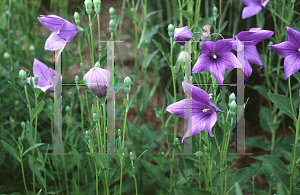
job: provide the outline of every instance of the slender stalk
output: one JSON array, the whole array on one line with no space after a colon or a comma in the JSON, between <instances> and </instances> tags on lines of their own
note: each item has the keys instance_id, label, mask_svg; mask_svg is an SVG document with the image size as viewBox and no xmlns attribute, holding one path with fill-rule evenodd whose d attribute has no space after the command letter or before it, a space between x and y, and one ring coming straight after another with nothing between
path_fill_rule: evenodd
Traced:
<instances>
[{"instance_id":1,"label":"slender stalk","mask_svg":"<svg viewBox=\"0 0 300 195\"><path fill-rule=\"evenodd\" d=\"M91 46L90 50L91 48L91 55L90 53L91 57L91 61L93 66L94 64L94 53L93 38L92 23L91 15L89 15L89 23L90 31L91 41L90 39L91 43L90 48Z\"/></svg>"},{"instance_id":2,"label":"slender stalk","mask_svg":"<svg viewBox=\"0 0 300 195\"><path fill-rule=\"evenodd\" d=\"M98 121L97 132L98 147L99 153L103 153L103 147L102 142L103 144L102 139L101 129L100 120L100 114L101 110L99 106L99 101L97 101L97 107L99 115Z\"/></svg>"},{"instance_id":3,"label":"slender stalk","mask_svg":"<svg viewBox=\"0 0 300 195\"><path fill-rule=\"evenodd\" d=\"M101 40L100 33L101 33L100 28L100 21L99 14L97 14L98 29L98 36L99 48L100 46L100 38ZM100 64L101 56L101 52L99 49L99 57L98 61Z\"/></svg>"},{"instance_id":4,"label":"slender stalk","mask_svg":"<svg viewBox=\"0 0 300 195\"><path fill-rule=\"evenodd\" d=\"M134 179L135 187L136 195L138 195L137 183L135 173L134 167L135 168L133 164L133 161L131 161L133 171Z\"/></svg>"}]
</instances>

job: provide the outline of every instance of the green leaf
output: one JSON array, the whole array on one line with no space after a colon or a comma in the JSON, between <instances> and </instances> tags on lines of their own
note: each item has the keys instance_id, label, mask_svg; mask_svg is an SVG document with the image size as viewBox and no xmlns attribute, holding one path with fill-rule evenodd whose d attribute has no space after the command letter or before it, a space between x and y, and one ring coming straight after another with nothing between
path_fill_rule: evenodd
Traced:
<instances>
[{"instance_id":1,"label":"green leaf","mask_svg":"<svg viewBox=\"0 0 300 195\"><path fill-rule=\"evenodd\" d=\"M20 91L20 90L17 85L13 84L12 82L8 81L13 87L20 95L21 99L23 100L26 105L27 105L27 100L26 102L25 98Z\"/></svg>"},{"instance_id":2,"label":"green leaf","mask_svg":"<svg viewBox=\"0 0 300 195\"><path fill-rule=\"evenodd\" d=\"M124 159L123 159L125 163L125 157L127 156L128 152L128 150L127 149L119 148L116 150L116 153L120 153L123 154L124 158L123 156ZM117 159L117 163L119 166L120 167L121 167L122 155L116 155Z\"/></svg>"},{"instance_id":3,"label":"green leaf","mask_svg":"<svg viewBox=\"0 0 300 195\"><path fill-rule=\"evenodd\" d=\"M262 12L260 12L257 14L256 15L257 26L262 27L263 29L265 21L265 20L264 16Z\"/></svg>"},{"instance_id":4,"label":"green leaf","mask_svg":"<svg viewBox=\"0 0 300 195\"><path fill-rule=\"evenodd\" d=\"M254 87L250 87L255 90L266 99L268 99L267 91L268 91L266 87L262 85L255 85Z\"/></svg>"},{"instance_id":5,"label":"green leaf","mask_svg":"<svg viewBox=\"0 0 300 195\"><path fill-rule=\"evenodd\" d=\"M130 107L134 100L140 88L140 84L138 88L132 97L130 102L129 107Z\"/></svg>"},{"instance_id":6,"label":"green leaf","mask_svg":"<svg viewBox=\"0 0 300 195\"><path fill-rule=\"evenodd\" d=\"M272 165L267 163L264 169L265 174L267 182L271 185L271 186L276 187L278 182L280 182L287 192L289 188L290 186L290 175L287 173L282 172L281 170L276 167L275 167ZM286 193L283 194L289 194L286 192Z\"/></svg>"},{"instance_id":7,"label":"green leaf","mask_svg":"<svg viewBox=\"0 0 300 195\"><path fill-rule=\"evenodd\" d=\"M276 130L278 128L274 129L273 126L272 116L271 112L267 107L261 106L259 113L260 122L260 126L265 130L269 132L272 132Z\"/></svg>"},{"instance_id":8,"label":"green leaf","mask_svg":"<svg viewBox=\"0 0 300 195\"><path fill-rule=\"evenodd\" d=\"M291 106L290 99L287 97L283 95L277 94L268 93L268 95L272 102L280 109L285 113L291 118L294 120L296 120L297 114L294 109L294 113L296 113L296 116L293 115L293 112Z\"/></svg>"},{"instance_id":9,"label":"green leaf","mask_svg":"<svg viewBox=\"0 0 300 195\"><path fill-rule=\"evenodd\" d=\"M226 188L227 190L226 194L234 192L235 187L235 183L238 182L241 188L245 185L244 184L245 180L249 178L253 173L257 167L256 165L252 165L252 166L241 169L237 169L235 170L239 172L233 174L228 177L227 182Z\"/></svg>"},{"instance_id":10,"label":"green leaf","mask_svg":"<svg viewBox=\"0 0 300 195\"><path fill-rule=\"evenodd\" d=\"M123 98L123 103L126 109L129 109L129 101L125 98Z\"/></svg>"},{"instance_id":11,"label":"green leaf","mask_svg":"<svg viewBox=\"0 0 300 195\"><path fill-rule=\"evenodd\" d=\"M40 191L36 194L39 195L40 195L42 191L42 189L40 189Z\"/></svg>"},{"instance_id":12,"label":"green leaf","mask_svg":"<svg viewBox=\"0 0 300 195\"><path fill-rule=\"evenodd\" d=\"M242 195L242 192L240 186L238 182L236 182L235 185L235 191L237 195Z\"/></svg>"},{"instance_id":13,"label":"green leaf","mask_svg":"<svg viewBox=\"0 0 300 195\"><path fill-rule=\"evenodd\" d=\"M299 84L300 82L300 72L298 71L294 73L293 75L297 80Z\"/></svg>"},{"instance_id":14,"label":"green leaf","mask_svg":"<svg viewBox=\"0 0 300 195\"><path fill-rule=\"evenodd\" d=\"M142 68L147 68L155 55L158 53L158 50L155 51L151 53L151 54L147 56L146 63L145 62L144 60L143 62Z\"/></svg>"},{"instance_id":15,"label":"green leaf","mask_svg":"<svg viewBox=\"0 0 300 195\"><path fill-rule=\"evenodd\" d=\"M28 120L26 123L26 127L25 136L27 140L29 145L31 145L31 137L30 124ZM41 143L41 140L40 135L37 131L36 133L37 133L36 139L36 143ZM34 133L35 135L35 130L33 126L32 129L32 131L33 141L35 136Z\"/></svg>"},{"instance_id":16,"label":"green leaf","mask_svg":"<svg viewBox=\"0 0 300 195\"><path fill-rule=\"evenodd\" d=\"M108 162L104 156L105 155L101 155L97 153L86 152L87 154L88 155L93 156L95 160L97 166L103 168L101 169L108 168Z\"/></svg>"},{"instance_id":17,"label":"green leaf","mask_svg":"<svg viewBox=\"0 0 300 195\"><path fill-rule=\"evenodd\" d=\"M147 14L142 21L141 24L147 19L151 16L157 13L161 12L161 10L156 10L158 11L154 11Z\"/></svg>"},{"instance_id":18,"label":"green leaf","mask_svg":"<svg viewBox=\"0 0 300 195\"><path fill-rule=\"evenodd\" d=\"M162 47L160 43L159 43L153 39L152 40L156 46L160 51L165 59L170 66L170 63Z\"/></svg>"},{"instance_id":19,"label":"green leaf","mask_svg":"<svg viewBox=\"0 0 300 195\"><path fill-rule=\"evenodd\" d=\"M33 149L44 144L45 143L37 143L33 145L28 148L23 154L23 156L28 152Z\"/></svg>"},{"instance_id":20,"label":"green leaf","mask_svg":"<svg viewBox=\"0 0 300 195\"><path fill-rule=\"evenodd\" d=\"M0 167L1 165L4 161L5 157L5 150L4 150L0 152Z\"/></svg>"},{"instance_id":21,"label":"green leaf","mask_svg":"<svg viewBox=\"0 0 300 195\"><path fill-rule=\"evenodd\" d=\"M174 103L174 98L167 90L166 88L165 90L167 94L167 104L168 106Z\"/></svg>"},{"instance_id":22,"label":"green leaf","mask_svg":"<svg viewBox=\"0 0 300 195\"><path fill-rule=\"evenodd\" d=\"M252 137L250 138L246 138L246 141L245 142L246 146L250 146L259 148L264 150L268 150L268 148L262 140L263 139L260 139L256 137Z\"/></svg>"},{"instance_id":23,"label":"green leaf","mask_svg":"<svg viewBox=\"0 0 300 195\"><path fill-rule=\"evenodd\" d=\"M15 149L16 148L14 148L9 144L2 140L1 140L3 144L3 145L8 152L17 160L20 162L21 162L20 157L19 159L19 155Z\"/></svg>"},{"instance_id":24,"label":"green leaf","mask_svg":"<svg viewBox=\"0 0 300 195\"><path fill-rule=\"evenodd\" d=\"M42 101L40 101L36 107L32 110L30 114L31 118L31 121L33 121L42 110L45 102L44 101L43 99Z\"/></svg>"},{"instance_id":25,"label":"green leaf","mask_svg":"<svg viewBox=\"0 0 300 195\"><path fill-rule=\"evenodd\" d=\"M288 171L284 163L284 162L281 161L277 156L271 155L264 155L256 157L251 157L261 161L266 162L274 166L275 168L287 173L288 173Z\"/></svg>"}]
</instances>

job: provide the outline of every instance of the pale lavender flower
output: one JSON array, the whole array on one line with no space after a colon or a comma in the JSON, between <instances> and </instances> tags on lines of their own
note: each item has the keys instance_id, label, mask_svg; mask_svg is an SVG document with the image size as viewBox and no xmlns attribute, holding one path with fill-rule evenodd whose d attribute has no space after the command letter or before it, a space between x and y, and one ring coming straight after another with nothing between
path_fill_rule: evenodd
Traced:
<instances>
[{"instance_id":1,"label":"pale lavender flower","mask_svg":"<svg viewBox=\"0 0 300 195\"><path fill-rule=\"evenodd\" d=\"M210 99L212 98L212 93L208 94L203 90L197 87L187 83L183 82L182 83L184 91L192 97L189 99L185 99L170 105L166 108L167 111L173 114L183 118L188 119L188 128L185 134L182 139L182 143L185 137L189 137L195 135L199 133L204 129L209 133L211 137L215 137L212 133L212 128L215 124L217 120L217 111L221 111L215 105L211 103ZM191 107L186 106L186 102L192 101Z\"/></svg>"},{"instance_id":2,"label":"pale lavender flower","mask_svg":"<svg viewBox=\"0 0 300 195\"><path fill-rule=\"evenodd\" d=\"M42 16L37 19L47 28L53 32L48 38L46 41L45 46L45 50L49 50L54 51L59 50L58 57L62 51L67 43L75 37L78 32L78 31L77 27L70 22L58 16L54 15L40 15Z\"/></svg>"},{"instance_id":3,"label":"pale lavender flower","mask_svg":"<svg viewBox=\"0 0 300 195\"><path fill-rule=\"evenodd\" d=\"M240 1L246 5L248 6L246 8L245 6L242 13L242 17L243 19L248 18L255 15L260 11L263 9L261 8L266 6L266 4L270 1L268 0L242 0Z\"/></svg>"},{"instance_id":4,"label":"pale lavender flower","mask_svg":"<svg viewBox=\"0 0 300 195\"><path fill-rule=\"evenodd\" d=\"M174 37L174 41L175 41L179 44L183 46L185 45L185 42L183 41L188 41L193 38L192 34L188 28L188 26L184 26L186 27L179 28L175 28Z\"/></svg>"},{"instance_id":5,"label":"pale lavender flower","mask_svg":"<svg viewBox=\"0 0 300 195\"><path fill-rule=\"evenodd\" d=\"M300 32L293 29L287 26L288 41L283 42L275 45L270 45L269 47L274 50L278 52L283 58L285 58L284 62L284 66L285 78L287 81L287 78L296 72L300 69Z\"/></svg>"},{"instance_id":6,"label":"pale lavender flower","mask_svg":"<svg viewBox=\"0 0 300 195\"><path fill-rule=\"evenodd\" d=\"M89 88L93 93L99 97L104 97L106 94L109 87L111 73L108 70L96 67L95 67L91 69L84 75L83 79L87 84Z\"/></svg>"},{"instance_id":7,"label":"pale lavender flower","mask_svg":"<svg viewBox=\"0 0 300 195\"><path fill-rule=\"evenodd\" d=\"M252 28L248 31L243 31L237 34L236 37L236 41L232 43L232 49L239 52L237 47L237 43L238 45L240 41L245 41L244 44L244 70L243 70L247 77L250 77L252 73L252 69L249 63L250 62L256 64L261 65L260 69L264 68L263 67L263 64L260 58L255 45L261 41L265 40L270 38L274 33L273 31L265 30L261 30L261 28Z\"/></svg>"},{"instance_id":8,"label":"pale lavender flower","mask_svg":"<svg viewBox=\"0 0 300 195\"><path fill-rule=\"evenodd\" d=\"M55 81L58 82L59 78L59 77L58 73L51 68L47 66L38 60L36 59L34 59L33 68L33 73L35 77L29 77L27 78L27 82L29 85L31 81L32 82L34 87L40 88L43 92L48 91L54 91ZM36 76L39 77L37 87L35 84L34 79ZM55 77L55 79L53 78Z\"/></svg>"},{"instance_id":9,"label":"pale lavender flower","mask_svg":"<svg viewBox=\"0 0 300 195\"><path fill-rule=\"evenodd\" d=\"M231 69L238 68L237 60L236 56L232 53L231 52L232 46L232 42L230 42L234 39L223 39L215 42L209 41L202 42L202 45L201 54L198 59L192 70L192 73L197 73L209 70L219 83L223 83L225 71L227 69Z\"/></svg>"}]
</instances>

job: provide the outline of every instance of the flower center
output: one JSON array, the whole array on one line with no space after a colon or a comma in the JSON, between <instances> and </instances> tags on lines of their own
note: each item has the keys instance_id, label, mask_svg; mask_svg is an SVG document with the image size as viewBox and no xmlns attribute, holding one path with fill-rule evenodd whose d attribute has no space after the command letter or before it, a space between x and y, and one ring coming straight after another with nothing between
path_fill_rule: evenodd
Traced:
<instances>
[{"instance_id":1,"label":"flower center","mask_svg":"<svg viewBox=\"0 0 300 195\"><path fill-rule=\"evenodd\" d=\"M210 113L208 114L213 114L213 110L210 108L208 109L203 109L203 112Z\"/></svg>"},{"instance_id":2,"label":"flower center","mask_svg":"<svg viewBox=\"0 0 300 195\"><path fill-rule=\"evenodd\" d=\"M300 53L300 48L298 50Z\"/></svg>"},{"instance_id":3,"label":"flower center","mask_svg":"<svg viewBox=\"0 0 300 195\"><path fill-rule=\"evenodd\" d=\"M212 52L214 53L211 53L211 57L212 59L216 59L217 57L216 53Z\"/></svg>"},{"instance_id":4,"label":"flower center","mask_svg":"<svg viewBox=\"0 0 300 195\"><path fill-rule=\"evenodd\" d=\"M48 80L47 83L50 85L52 85L51 81Z\"/></svg>"}]
</instances>

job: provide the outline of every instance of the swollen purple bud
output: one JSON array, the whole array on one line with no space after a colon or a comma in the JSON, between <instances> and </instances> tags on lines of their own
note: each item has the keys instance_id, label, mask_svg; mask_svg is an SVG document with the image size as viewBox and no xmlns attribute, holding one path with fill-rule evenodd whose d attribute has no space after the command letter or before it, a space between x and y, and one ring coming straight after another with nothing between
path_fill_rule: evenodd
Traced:
<instances>
[{"instance_id":1,"label":"swollen purple bud","mask_svg":"<svg viewBox=\"0 0 300 195\"><path fill-rule=\"evenodd\" d=\"M185 42L183 41L188 41L193 38L193 34L191 32L188 28L188 26L184 26L186 27L179 28L175 28L174 37L174 41L175 41L179 44L183 46L184 44L185 46Z\"/></svg>"}]
</instances>

